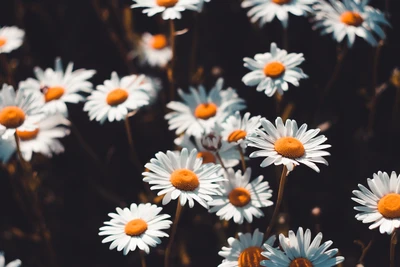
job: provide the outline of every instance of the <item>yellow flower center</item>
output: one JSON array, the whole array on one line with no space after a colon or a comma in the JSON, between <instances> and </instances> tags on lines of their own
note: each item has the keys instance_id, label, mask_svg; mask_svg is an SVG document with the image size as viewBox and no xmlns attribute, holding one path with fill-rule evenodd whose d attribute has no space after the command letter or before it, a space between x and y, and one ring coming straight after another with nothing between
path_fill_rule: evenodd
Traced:
<instances>
[{"instance_id":1,"label":"yellow flower center","mask_svg":"<svg viewBox=\"0 0 400 267\"><path fill-rule=\"evenodd\" d=\"M200 151L202 152L198 152L197 157L198 158L203 158L203 164L210 163L216 163L216 158L211 152L207 151Z\"/></svg>"},{"instance_id":2,"label":"yellow flower center","mask_svg":"<svg viewBox=\"0 0 400 267\"><path fill-rule=\"evenodd\" d=\"M362 17L358 13L349 11L345 11L347 12L342 13L340 18L343 23L348 25L357 27L361 25L363 22L364 21Z\"/></svg>"},{"instance_id":3,"label":"yellow flower center","mask_svg":"<svg viewBox=\"0 0 400 267\"><path fill-rule=\"evenodd\" d=\"M289 3L291 0L272 0L272 2L275 2L273 3L281 5Z\"/></svg>"},{"instance_id":4,"label":"yellow flower center","mask_svg":"<svg viewBox=\"0 0 400 267\"><path fill-rule=\"evenodd\" d=\"M278 62L274 61L276 62L271 62L265 65L264 70L264 74L269 77L272 78L277 78L281 76L285 71L285 67L282 63Z\"/></svg>"},{"instance_id":5,"label":"yellow flower center","mask_svg":"<svg viewBox=\"0 0 400 267\"><path fill-rule=\"evenodd\" d=\"M193 171L186 169L179 169L174 171L171 175L170 180L171 183L174 187L183 191L194 191L199 185L199 181L198 177Z\"/></svg>"},{"instance_id":6,"label":"yellow flower center","mask_svg":"<svg viewBox=\"0 0 400 267\"><path fill-rule=\"evenodd\" d=\"M46 89L44 94L45 96L45 102L51 102L49 101L60 99L63 95L65 91L66 90L62 87L58 86L53 86L55 87L50 87Z\"/></svg>"},{"instance_id":7,"label":"yellow flower center","mask_svg":"<svg viewBox=\"0 0 400 267\"><path fill-rule=\"evenodd\" d=\"M157 34L159 35L154 35L151 43L151 47L154 49L159 50L165 48L167 45L167 40L166 36L162 34Z\"/></svg>"},{"instance_id":8,"label":"yellow flower center","mask_svg":"<svg viewBox=\"0 0 400 267\"><path fill-rule=\"evenodd\" d=\"M4 46L7 42L7 40L5 38L1 37L0 38L0 47Z\"/></svg>"},{"instance_id":9,"label":"yellow flower center","mask_svg":"<svg viewBox=\"0 0 400 267\"><path fill-rule=\"evenodd\" d=\"M297 258L295 259L290 263L289 267L313 267L313 265L308 259L304 258Z\"/></svg>"},{"instance_id":10,"label":"yellow flower center","mask_svg":"<svg viewBox=\"0 0 400 267\"><path fill-rule=\"evenodd\" d=\"M9 106L0 110L0 124L7 128L17 128L23 124L25 120L25 115L24 111L20 108L16 106Z\"/></svg>"},{"instance_id":11,"label":"yellow flower center","mask_svg":"<svg viewBox=\"0 0 400 267\"><path fill-rule=\"evenodd\" d=\"M136 219L129 221L125 226L125 233L130 236L139 236L145 232L147 230L148 226L146 222L144 220L140 219Z\"/></svg>"},{"instance_id":12,"label":"yellow flower center","mask_svg":"<svg viewBox=\"0 0 400 267\"><path fill-rule=\"evenodd\" d=\"M26 141L34 139L38 135L39 131L39 128L36 129L32 131L21 131L17 130L16 132L18 136L21 140Z\"/></svg>"},{"instance_id":13,"label":"yellow flower center","mask_svg":"<svg viewBox=\"0 0 400 267\"><path fill-rule=\"evenodd\" d=\"M268 260L267 259L261 255L262 249L259 247L249 247L241 252L238 259L238 267L261 267L260 262L260 261L264 260Z\"/></svg>"},{"instance_id":14,"label":"yellow flower center","mask_svg":"<svg viewBox=\"0 0 400 267\"><path fill-rule=\"evenodd\" d=\"M282 137L275 142L274 147L275 151L282 156L293 159L302 157L305 153L305 149L303 145L298 139L291 137Z\"/></svg>"},{"instance_id":15,"label":"yellow flower center","mask_svg":"<svg viewBox=\"0 0 400 267\"><path fill-rule=\"evenodd\" d=\"M198 118L205 120L206 120L216 115L217 111L217 106L213 103L202 103L197 106L194 112L195 117Z\"/></svg>"},{"instance_id":16,"label":"yellow flower center","mask_svg":"<svg viewBox=\"0 0 400 267\"><path fill-rule=\"evenodd\" d=\"M159 6L166 7L171 7L175 6L178 2L180 0L156 0L156 4Z\"/></svg>"},{"instance_id":17,"label":"yellow flower center","mask_svg":"<svg viewBox=\"0 0 400 267\"><path fill-rule=\"evenodd\" d=\"M245 131L241 130L236 130L232 132L228 137L228 142L238 142L240 140L245 138L247 134Z\"/></svg>"},{"instance_id":18,"label":"yellow flower center","mask_svg":"<svg viewBox=\"0 0 400 267\"><path fill-rule=\"evenodd\" d=\"M106 100L107 104L111 106L116 106L123 103L127 100L129 95L127 91L119 88L116 89L108 93Z\"/></svg>"},{"instance_id":19,"label":"yellow flower center","mask_svg":"<svg viewBox=\"0 0 400 267\"><path fill-rule=\"evenodd\" d=\"M230 192L228 197L231 204L237 207L241 207L245 206L251 201L251 197L250 193L247 189L239 187L234 189Z\"/></svg>"},{"instance_id":20,"label":"yellow flower center","mask_svg":"<svg viewBox=\"0 0 400 267\"><path fill-rule=\"evenodd\" d=\"M400 218L400 194L392 193L390 193L381 198L378 203L378 211L386 218L394 219L395 218Z\"/></svg>"}]
</instances>

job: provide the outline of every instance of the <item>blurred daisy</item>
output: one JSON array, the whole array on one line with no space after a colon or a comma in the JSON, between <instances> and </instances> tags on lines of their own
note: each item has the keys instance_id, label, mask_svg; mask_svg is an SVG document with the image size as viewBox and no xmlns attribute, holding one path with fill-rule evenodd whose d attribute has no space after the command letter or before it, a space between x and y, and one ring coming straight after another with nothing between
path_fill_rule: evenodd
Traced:
<instances>
[{"instance_id":1,"label":"blurred daisy","mask_svg":"<svg viewBox=\"0 0 400 267\"><path fill-rule=\"evenodd\" d=\"M261 157L266 157L260 165L262 167L266 167L272 164L279 165L284 164L290 172L295 165L303 164L318 172L320 171L315 163L322 163L328 166L328 162L323 157L331 154L323 150L332 146L323 143L328 139L323 135L317 136L320 130L318 129L311 129L307 131L307 124L303 124L299 129L296 122L297 121L288 119L284 125L282 120L279 116L275 122L276 127L269 121L264 118L260 119L263 130L256 129L257 137L249 137L249 146L255 147L261 149L250 154L250 158Z\"/></svg>"},{"instance_id":2,"label":"blurred daisy","mask_svg":"<svg viewBox=\"0 0 400 267\"><path fill-rule=\"evenodd\" d=\"M150 17L156 15L154 14L162 13L162 18L165 20L172 19L170 20L177 19L181 19L181 12L186 10L190 10L197 11L198 7L199 0L132 0L136 3L131 6L131 8L145 8L142 13L146 14Z\"/></svg>"},{"instance_id":3,"label":"blurred daisy","mask_svg":"<svg viewBox=\"0 0 400 267\"><path fill-rule=\"evenodd\" d=\"M229 220L233 218L235 223L242 224L245 218L251 224L253 220L253 216L257 218L264 216L264 215L260 208L273 205L273 202L269 200L272 196L272 190L270 190L267 180L263 182L263 176L259 176L250 183L251 173L251 169L247 168L244 174L239 170L235 173L233 169L231 168L223 173L227 181L220 182L220 188L221 196L213 196L213 200L208 204L212 206L208 212L216 212L216 215L220 217L221 220Z\"/></svg>"},{"instance_id":4,"label":"blurred daisy","mask_svg":"<svg viewBox=\"0 0 400 267\"><path fill-rule=\"evenodd\" d=\"M202 165L202 159L197 157L197 149L190 150L190 155L186 147L180 152L175 153L167 150L167 153L159 152L154 156L157 157L152 159L145 166L149 171L142 174L146 177L142 180L152 185L151 190L159 190L158 195L164 195L162 202L163 206L167 204L172 200L179 198L182 206L187 202L192 209L195 200L204 207L208 208L207 202L212 200L211 196L219 193L217 189L219 187L216 183L225 179L217 173L221 167L211 163Z\"/></svg>"},{"instance_id":5,"label":"blurred daisy","mask_svg":"<svg viewBox=\"0 0 400 267\"><path fill-rule=\"evenodd\" d=\"M152 84L146 78L144 75L132 75L126 76L120 79L115 71L111 75L111 80L106 80L103 85L98 85L96 90L92 92L84 106L84 111L88 111L91 120L99 121L102 125L107 119L111 122L123 120L129 112L137 110L141 107L149 104L150 97L146 91L151 90Z\"/></svg>"},{"instance_id":6,"label":"blurred daisy","mask_svg":"<svg viewBox=\"0 0 400 267\"><path fill-rule=\"evenodd\" d=\"M3 130L2 138L6 139L14 135L16 130L23 131L28 131L36 129L36 123L43 117L42 110L43 103L36 93L32 92L26 92L20 89L16 93L13 87L4 83L0 93L0 125Z\"/></svg>"},{"instance_id":7,"label":"blurred daisy","mask_svg":"<svg viewBox=\"0 0 400 267\"><path fill-rule=\"evenodd\" d=\"M244 100L238 97L234 89L229 88L225 90L222 89L223 83L223 79L219 79L209 93L207 94L203 86L199 86L199 91L190 86L190 93L185 93L180 89L178 90L179 96L183 99L184 103L175 101L168 103L167 107L174 111L165 116L169 124L169 130L174 130L178 136L184 132L189 135L201 137L203 133L210 133L216 122L222 122L231 114L246 107Z\"/></svg>"},{"instance_id":8,"label":"blurred daisy","mask_svg":"<svg viewBox=\"0 0 400 267\"><path fill-rule=\"evenodd\" d=\"M14 26L10 26L12 27L4 27L0 28L0 54L3 53L8 53L14 50L19 48L22 45L25 33L24 31Z\"/></svg>"},{"instance_id":9,"label":"blurred daisy","mask_svg":"<svg viewBox=\"0 0 400 267\"><path fill-rule=\"evenodd\" d=\"M3 163L8 163L8 162L16 151L15 143L15 139L12 137L10 137L6 139L0 138L0 162Z\"/></svg>"},{"instance_id":10,"label":"blurred daisy","mask_svg":"<svg viewBox=\"0 0 400 267\"><path fill-rule=\"evenodd\" d=\"M107 214L113 219L104 223L106 226L101 227L99 234L101 236L108 236L102 240L102 243L112 242L110 245L110 250L117 248L118 251L123 250L123 254L126 255L137 248L144 251L149 255L150 247L155 247L161 243L160 237L169 237L163 230L169 229L173 221L167 220L171 216L167 214L159 214L162 210L162 208L147 202L146 204L131 204L130 208L116 208L117 213L111 213Z\"/></svg>"},{"instance_id":11,"label":"blurred daisy","mask_svg":"<svg viewBox=\"0 0 400 267\"><path fill-rule=\"evenodd\" d=\"M373 179L368 178L367 180L370 190L360 184L358 186L360 190L354 190L353 193L356 196L351 199L363 206L356 206L354 209L361 212L356 215L356 219L365 223L374 223L369 226L370 230L379 227L380 232L390 234L398 228L400 227L400 177L393 171L390 176L385 172L379 172L377 174L373 174Z\"/></svg>"},{"instance_id":12,"label":"blurred daisy","mask_svg":"<svg viewBox=\"0 0 400 267\"><path fill-rule=\"evenodd\" d=\"M335 266L344 261L344 257L340 256L334 256L338 253L338 249L334 249L326 250L334 243L331 241L326 241L320 246L322 238L322 233L318 233L311 243L311 232L308 228L304 234L302 227L300 227L297 232L297 236L293 231L289 231L289 237L287 238L282 234L279 235L279 243L282 250L275 248L268 244L265 245L266 251L261 253L263 257L268 258L260 262L262 266L273 267L292 267L296 266L309 267L328 267Z\"/></svg>"},{"instance_id":13,"label":"blurred daisy","mask_svg":"<svg viewBox=\"0 0 400 267\"><path fill-rule=\"evenodd\" d=\"M11 262L6 265L5 266L5 261L4 252L0 251L0 267L17 267L21 266L22 262L18 259Z\"/></svg>"},{"instance_id":14,"label":"blurred daisy","mask_svg":"<svg viewBox=\"0 0 400 267\"><path fill-rule=\"evenodd\" d=\"M245 75L241 80L248 86L257 86L256 90L260 92L263 91L269 97L273 96L276 91L281 95L289 88L288 82L297 87L299 87L299 79L309 78L298 66L305 60L302 53L299 54L293 53L288 54L286 50L277 48L276 43L271 43L270 52L255 55L254 59L250 58L244 58L244 66L252 71Z\"/></svg>"},{"instance_id":15,"label":"blurred daisy","mask_svg":"<svg viewBox=\"0 0 400 267\"><path fill-rule=\"evenodd\" d=\"M227 240L230 247L222 247L222 250L218 254L225 258L222 262L218 267L260 267L260 260L266 259L260 254L264 249L262 247L268 245L272 247L277 237L271 236L264 244L263 242L264 234L257 229L256 229L253 234L249 233L244 234L242 233L238 233L238 239L231 237Z\"/></svg>"},{"instance_id":16,"label":"blurred daisy","mask_svg":"<svg viewBox=\"0 0 400 267\"><path fill-rule=\"evenodd\" d=\"M77 103L86 99L82 95L78 94L80 91L90 93L93 87L92 83L88 81L95 74L95 70L80 69L73 71L73 63L69 63L64 73L61 60L62 59L58 58L55 61L55 69L48 68L44 71L37 66L34 70L36 79L30 78L20 83L20 88L27 90L31 90L36 92L40 92L45 103L43 108L45 113L52 115L58 113L60 113L67 117L68 111L66 103Z\"/></svg>"},{"instance_id":17,"label":"blurred daisy","mask_svg":"<svg viewBox=\"0 0 400 267\"><path fill-rule=\"evenodd\" d=\"M172 59L172 50L168 44L168 40L166 36L162 34L152 35L148 33L144 33L141 40L138 53L138 57L142 65L146 63L153 67L160 67L162 68L166 66L168 62Z\"/></svg>"},{"instance_id":18,"label":"blurred daisy","mask_svg":"<svg viewBox=\"0 0 400 267\"><path fill-rule=\"evenodd\" d=\"M283 27L287 29L288 23L289 13L290 13L296 16L305 16L309 13L313 13L313 9L309 6L317 2L314 0L246 0L242 2L242 8L252 8L247 12L248 17L251 17L251 22L254 23L259 21L261 27L267 23L272 21L276 17L279 19Z\"/></svg>"},{"instance_id":19,"label":"blurred daisy","mask_svg":"<svg viewBox=\"0 0 400 267\"><path fill-rule=\"evenodd\" d=\"M314 26L315 29L321 29L321 35L327 34L331 34L336 41L340 43L347 35L347 44L350 48L354 44L356 35L366 40L371 46L376 46L378 43L374 35L375 34L381 39L385 39L385 34L382 28L383 25L390 26L383 13L367 5L368 0L345 0L342 2L335 0L330 0L330 4L322 0L320 0L314 7L316 11L315 18L316 23Z\"/></svg>"}]
</instances>

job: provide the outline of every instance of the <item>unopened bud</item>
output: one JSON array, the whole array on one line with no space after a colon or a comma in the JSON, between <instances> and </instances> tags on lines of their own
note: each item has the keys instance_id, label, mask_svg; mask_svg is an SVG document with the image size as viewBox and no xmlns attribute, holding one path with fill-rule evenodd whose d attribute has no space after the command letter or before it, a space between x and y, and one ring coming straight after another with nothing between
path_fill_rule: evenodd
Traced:
<instances>
[{"instance_id":1,"label":"unopened bud","mask_svg":"<svg viewBox=\"0 0 400 267\"><path fill-rule=\"evenodd\" d=\"M213 133L211 133L204 136L202 137L201 142L202 145L206 150L215 152L219 150L220 149L222 145L221 141L222 137Z\"/></svg>"}]
</instances>

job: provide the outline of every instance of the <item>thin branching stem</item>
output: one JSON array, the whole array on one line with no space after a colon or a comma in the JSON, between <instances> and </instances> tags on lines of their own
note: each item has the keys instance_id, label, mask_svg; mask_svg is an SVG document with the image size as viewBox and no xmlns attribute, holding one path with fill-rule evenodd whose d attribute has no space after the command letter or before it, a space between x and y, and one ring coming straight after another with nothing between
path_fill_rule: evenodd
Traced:
<instances>
[{"instance_id":1,"label":"thin branching stem","mask_svg":"<svg viewBox=\"0 0 400 267\"><path fill-rule=\"evenodd\" d=\"M175 216L169 241L168 245L165 251L164 266L165 267L169 267L170 265L170 258L171 250L173 245L177 230L177 228L181 215L183 207L182 206L180 203L180 199L178 198L177 202L177 206Z\"/></svg>"}]
</instances>

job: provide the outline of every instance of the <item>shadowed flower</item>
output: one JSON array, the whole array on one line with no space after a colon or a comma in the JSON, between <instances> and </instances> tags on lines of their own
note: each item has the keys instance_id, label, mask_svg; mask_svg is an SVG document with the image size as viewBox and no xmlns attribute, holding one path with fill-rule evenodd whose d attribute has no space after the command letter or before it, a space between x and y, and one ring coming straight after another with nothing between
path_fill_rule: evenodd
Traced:
<instances>
[{"instance_id":1,"label":"shadowed flower","mask_svg":"<svg viewBox=\"0 0 400 267\"><path fill-rule=\"evenodd\" d=\"M169 46L167 36L162 34L152 35L148 33L144 33L141 40L138 53L137 53L139 60L141 64L148 64L153 67L157 67L164 68L167 64L172 58L172 50Z\"/></svg>"},{"instance_id":2,"label":"shadowed flower","mask_svg":"<svg viewBox=\"0 0 400 267\"><path fill-rule=\"evenodd\" d=\"M148 15L150 17L156 15L154 14L162 13L162 18L165 20L172 19L170 20L177 19L181 19L182 15L180 13L186 10L190 10L197 11L198 9L198 5L200 0L132 0L136 3L132 5L131 4L131 8L144 8L143 13Z\"/></svg>"},{"instance_id":3,"label":"shadowed flower","mask_svg":"<svg viewBox=\"0 0 400 267\"><path fill-rule=\"evenodd\" d=\"M10 26L12 27L4 27L0 28L0 54L3 53L8 53L14 50L19 48L22 45L25 34L26 33L22 30L14 26Z\"/></svg>"}]
</instances>

